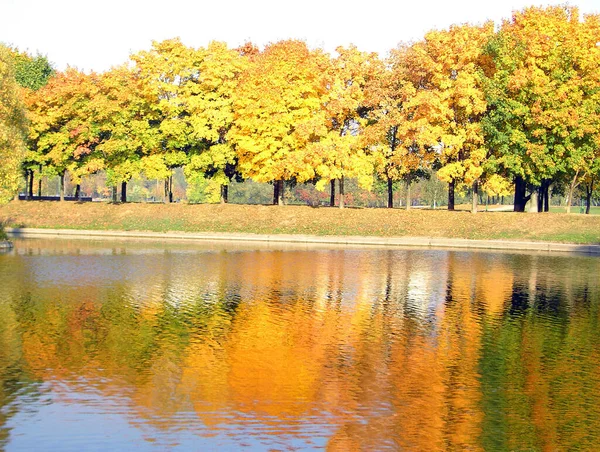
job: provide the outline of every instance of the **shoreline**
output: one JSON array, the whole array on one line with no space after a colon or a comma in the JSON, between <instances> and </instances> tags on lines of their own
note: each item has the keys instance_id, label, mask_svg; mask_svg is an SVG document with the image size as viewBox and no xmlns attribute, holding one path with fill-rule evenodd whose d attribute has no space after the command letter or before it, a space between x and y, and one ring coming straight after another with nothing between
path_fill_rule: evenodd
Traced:
<instances>
[{"instance_id":1,"label":"shoreline","mask_svg":"<svg viewBox=\"0 0 600 452\"><path fill-rule=\"evenodd\" d=\"M115 238L217 242L274 243L314 244L322 245L355 246L369 247L374 246L395 248L400 247L418 247L434 249L457 248L488 250L509 250L578 253L600 255L600 245L559 243L555 242L522 241L506 240L485 240L423 237L388 237L366 236L327 236L288 234L215 233L163 232L104 230L19 228L6 228L6 232L10 237L19 238L71 238L84 239Z\"/></svg>"},{"instance_id":2,"label":"shoreline","mask_svg":"<svg viewBox=\"0 0 600 452\"><path fill-rule=\"evenodd\" d=\"M5 250L14 248L12 242L4 240L0 240L0 250Z\"/></svg>"}]
</instances>

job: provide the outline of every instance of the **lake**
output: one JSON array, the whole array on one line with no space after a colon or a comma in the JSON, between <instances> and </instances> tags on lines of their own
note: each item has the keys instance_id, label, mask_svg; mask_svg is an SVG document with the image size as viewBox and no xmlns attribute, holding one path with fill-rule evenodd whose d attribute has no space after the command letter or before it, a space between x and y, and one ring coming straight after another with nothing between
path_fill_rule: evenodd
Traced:
<instances>
[{"instance_id":1,"label":"lake","mask_svg":"<svg viewBox=\"0 0 600 452\"><path fill-rule=\"evenodd\" d=\"M0 254L0 448L7 450L165 450L403 450L598 450L600 446L600 258L591 256L411 249L289 248L200 244L16 239L14 250Z\"/></svg>"}]
</instances>

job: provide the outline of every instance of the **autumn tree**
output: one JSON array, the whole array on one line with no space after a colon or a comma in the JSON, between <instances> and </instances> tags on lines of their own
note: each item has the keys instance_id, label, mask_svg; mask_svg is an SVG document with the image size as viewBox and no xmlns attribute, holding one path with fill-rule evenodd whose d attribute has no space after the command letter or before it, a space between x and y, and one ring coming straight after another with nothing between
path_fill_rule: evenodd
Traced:
<instances>
[{"instance_id":1,"label":"autumn tree","mask_svg":"<svg viewBox=\"0 0 600 452\"><path fill-rule=\"evenodd\" d=\"M234 118L233 104L235 88L239 77L248 61L239 50L228 49L225 43L211 42L206 49L201 48L196 51L197 65L197 77L185 86L183 96L189 113L190 137L195 143L190 152L190 158L185 170L187 175L200 173L212 182L212 187L218 189L222 204L228 202L228 188L230 181L238 176L236 152L227 135L232 126Z\"/></svg>"},{"instance_id":2,"label":"autumn tree","mask_svg":"<svg viewBox=\"0 0 600 452\"><path fill-rule=\"evenodd\" d=\"M38 54L34 56L14 48L8 48L14 63L16 81L23 89L23 96L26 97L46 84L55 71L46 56ZM26 191L29 198L33 196L34 175L37 170L38 176L38 195L41 195L41 186L42 166L38 164L35 158L35 153L28 149L22 164L23 169L26 181ZM30 155L34 158L29 160Z\"/></svg>"},{"instance_id":3,"label":"autumn tree","mask_svg":"<svg viewBox=\"0 0 600 452\"><path fill-rule=\"evenodd\" d=\"M274 203L283 204L283 180L309 181L317 177L310 147L327 133L325 112L322 106L327 91L326 76L328 58L319 50L309 50L304 42L290 40L268 45L262 53L256 55L246 71L241 74L233 104L236 118L228 136L236 147L239 163L239 168L243 176L252 178L259 182L274 182L275 188Z\"/></svg>"},{"instance_id":4,"label":"autumn tree","mask_svg":"<svg viewBox=\"0 0 600 452\"><path fill-rule=\"evenodd\" d=\"M65 175L68 171L77 182L87 171L87 163L97 141L91 120L90 100L97 94L97 74L87 75L70 67L66 71L57 73L46 85L28 97L28 106L31 120L30 135L30 145L36 154L35 160L44 165L60 177L60 199L64 200Z\"/></svg>"},{"instance_id":5,"label":"autumn tree","mask_svg":"<svg viewBox=\"0 0 600 452\"><path fill-rule=\"evenodd\" d=\"M435 156L434 149L438 141L438 135L430 133L435 129L428 127L428 117L423 113L427 112L416 101L416 86L411 82L407 60L407 54L413 50L408 46L402 46L392 52L385 69L381 69L378 75L369 84L367 90L367 104L369 108L369 122L364 134L364 140L373 150L376 173L387 183L387 208L393 208L393 184L402 181L406 183L407 200L406 209L410 206L409 198L411 181L422 172L431 166Z\"/></svg>"},{"instance_id":6,"label":"autumn tree","mask_svg":"<svg viewBox=\"0 0 600 452\"><path fill-rule=\"evenodd\" d=\"M15 74L13 62L9 49L0 44L0 162L0 202L6 202L14 196L18 188L21 162L25 153L25 141L27 129L27 124L24 106L21 97L19 88L15 79Z\"/></svg>"},{"instance_id":7,"label":"autumn tree","mask_svg":"<svg viewBox=\"0 0 600 452\"><path fill-rule=\"evenodd\" d=\"M476 203L480 178L484 172L484 165L487 155L481 123L481 119L487 108L481 77L482 69L488 65L488 59L483 52L483 47L493 32L493 23L487 23L483 26L455 25L444 31L432 31L426 34L424 40L414 44L405 59L411 80L416 89L413 101L422 111L418 114L427 119L428 133L438 136L438 150L441 167L438 173L438 177L449 184L448 210L454 210L454 191L457 183L472 185L473 191L473 212L477 209Z\"/></svg>"},{"instance_id":8,"label":"autumn tree","mask_svg":"<svg viewBox=\"0 0 600 452\"><path fill-rule=\"evenodd\" d=\"M130 57L135 64L135 71L140 80L144 98L154 99L152 108L155 116L151 121L153 126L158 130L159 136L157 146L149 153L155 158L143 160L146 165L144 171L148 174L163 174L165 183L165 202L173 201L172 186L172 177L173 169L185 165L188 161L191 148L198 144L193 138L189 107L186 96L190 90L189 85L196 82L199 72L199 62L198 53L193 49L182 44L178 38L159 42L153 42L151 51L143 51ZM149 168L150 164L157 165Z\"/></svg>"},{"instance_id":9,"label":"autumn tree","mask_svg":"<svg viewBox=\"0 0 600 452\"><path fill-rule=\"evenodd\" d=\"M120 66L103 73L99 81L99 95L94 98L92 104L95 132L98 138L95 157L95 164L106 170L108 183L113 186L113 201L117 201L117 184L121 183L121 202L127 202L127 182L134 177L138 177L145 167L144 163L148 156L155 154L160 145L160 131L156 125L159 114L156 109L156 99L145 90L144 82L136 70L127 66ZM164 179L170 176L166 168L157 178ZM149 165L154 169L156 161Z\"/></svg>"},{"instance_id":10,"label":"autumn tree","mask_svg":"<svg viewBox=\"0 0 600 452\"><path fill-rule=\"evenodd\" d=\"M570 198L581 176L587 173L597 149L599 73L600 51L597 47L598 33L598 16L587 16L582 23L577 8L558 6L545 8L529 8L515 13L511 19L504 21L498 34L488 43L486 51L494 60L494 73L485 81L489 110L484 122L488 144L494 151L494 165L497 173L506 173L515 179L515 211L523 211L532 194L526 195L526 185L541 187L543 210L548 210L549 186L552 181L565 175L570 178Z\"/></svg>"},{"instance_id":11,"label":"autumn tree","mask_svg":"<svg viewBox=\"0 0 600 452\"><path fill-rule=\"evenodd\" d=\"M319 178L316 188L323 188L327 183L331 183L331 206L335 200L335 180L339 180L339 207L344 209L344 177L355 177L363 187L370 188L372 183L373 165L371 156L360 138L367 121L366 110L365 88L372 79L377 77L382 67L376 55L359 51L355 46L347 48L337 47L338 56L332 60L328 75L328 89L323 108L326 117L327 131L321 138L312 142L310 148L314 154L312 158L316 166L316 172Z\"/></svg>"}]
</instances>

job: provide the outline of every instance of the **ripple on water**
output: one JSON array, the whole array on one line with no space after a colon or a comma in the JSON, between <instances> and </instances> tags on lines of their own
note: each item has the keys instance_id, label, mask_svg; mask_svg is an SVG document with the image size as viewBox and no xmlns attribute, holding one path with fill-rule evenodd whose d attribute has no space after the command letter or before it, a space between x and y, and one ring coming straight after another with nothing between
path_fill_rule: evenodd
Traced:
<instances>
[{"instance_id":1,"label":"ripple on water","mask_svg":"<svg viewBox=\"0 0 600 452\"><path fill-rule=\"evenodd\" d=\"M127 244L66 247L54 243L19 242L14 252L0 257L0 274L6 275L0 288L0 446L15 451L43 446L47 449L236 450L243 446L260 450L313 450L328 447L335 450L595 449L600 443L600 366L597 322L600 299L598 259L534 254L404 250L232 251L196 248L174 249Z\"/></svg>"}]
</instances>

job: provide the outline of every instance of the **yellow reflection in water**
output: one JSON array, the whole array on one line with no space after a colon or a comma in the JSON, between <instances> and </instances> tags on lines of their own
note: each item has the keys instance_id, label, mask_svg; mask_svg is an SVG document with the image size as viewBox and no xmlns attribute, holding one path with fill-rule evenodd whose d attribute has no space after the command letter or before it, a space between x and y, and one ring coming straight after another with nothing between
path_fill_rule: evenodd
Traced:
<instances>
[{"instance_id":1,"label":"yellow reflection in water","mask_svg":"<svg viewBox=\"0 0 600 452\"><path fill-rule=\"evenodd\" d=\"M579 405L580 413L563 407L571 399L578 401L579 393L564 379L599 390L598 378L586 380L571 369L578 365L599 373L598 341L591 332L586 310L574 311L581 290L587 291L591 305L598 306L598 285L592 277L579 282L586 288L577 291L566 283L583 268L599 264L588 260L574 264L563 276L543 276L539 261L528 255L406 251L232 251L190 252L186 250L133 251L125 248L116 253L70 255L62 260L50 251L10 255L10 281L1 289L1 363L6 368L20 366L30 379L46 382L67 400L73 391L94 389L118 405L136 426L140 419L162 431L190 428L202 435L249 423L264 437L325 435L330 450L384 449L433 450L483 450L500 436L508 449L530 446L552 451L571 443L564 431L568 427L581 444L590 444L583 422L598 424L597 409ZM554 291L560 292L563 299L553 301L566 315L553 314L556 327L510 314L517 305L533 311ZM560 358L548 365L549 340ZM577 359L568 361L567 346L579 352ZM98 269L103 275L85 275L89 269ZM500 416L492 409L508 410ZM562 384L561 395L552 391ZM588 341L578 350L581 338Z\"/></svg>"}]
</instances>

